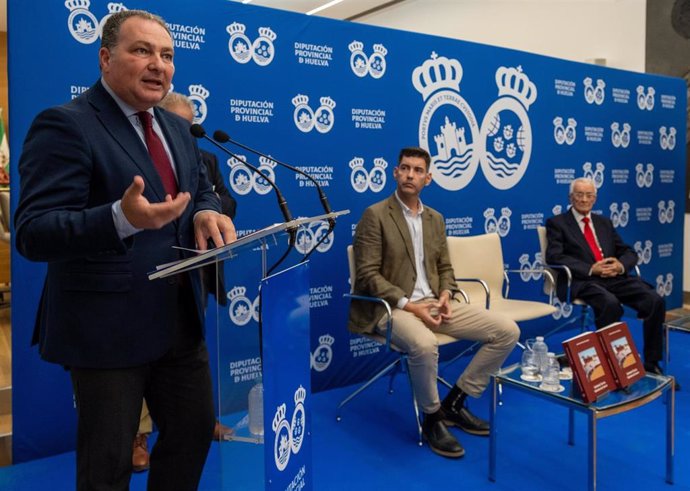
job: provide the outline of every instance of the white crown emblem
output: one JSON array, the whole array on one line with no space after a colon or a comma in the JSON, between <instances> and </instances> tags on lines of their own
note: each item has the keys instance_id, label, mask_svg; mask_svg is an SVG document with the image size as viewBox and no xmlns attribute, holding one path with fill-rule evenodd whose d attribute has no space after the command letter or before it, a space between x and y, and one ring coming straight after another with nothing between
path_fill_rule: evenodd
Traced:
<instances>
[{"instance_id":1,"label":"white crown emblem","mask_svg":"<svg viewBox=\"0 0 690 491\"><path fill-rule=\"evenodd\" d=\"M335 108L336 104L336 103L333 99L328 96L324 97L321 97L320 100L321 106L323 106L327 107L331 109ZM294 104L294 99L293 102Z\"/></svg>"},{"instance_id":2,"label":"white crown emblem","mask_svg":"<svg viewBox=\"0 0 690 491\"><path fill-rule=\"evenodd\" d=\"M329 334L321 335L318 339L320 345L326 345L330 346L334 344L335 340L335 338Z\"/></svg>"},{"instance_id":3,"label":"white crown emblem","mask_svg":"<svg viewBox=\"0 0 690 491\"><path fill-rule=\"evenodd\" d=\"M258 30L260 36L266 38L272 42L273 41L277 38L277 36L273 30L269 27L260 27Z\"/></svg>"},{"instance_id":4,"label":"white crown emblem","mask_svg":"<svg viewBox=\"0 0 690 491\"><path fill-rule=\"evenodd\" d=\"M278 406L272 422L272 428L275 433L283 420L285 420L286 410L286 404L284 403Z\"/></svg>"},{"instance_id":5,"label":"white crown emblem","mask_svg":"<svg viewBox=\"0 0 690 491\"><path fill-rule=\"evenodd\" d=\"M450 89L458 91L463 74L462 66L458 60L454 59L449 59L443 56L439 57L435 52L432 52L431 59L425 61L422 66L415 68L412 75L412 80L414 88L421 93L423 98L426 100L428 96L437 90L442 89Z\"/></svg>"},{"instance_id":6,"label":"white crown emblem","mask_svg":"<svg viewBox=\"0 0 690 491\"><path fill-rule=\"evenodd\" d=\"M385 57L387 55L388 51L383 44L374 44L373 47L373 51Z\"/></svg>"},{"instance_id":7,"label":"white crown emblem","mask_svg":"<svg viewBox=\"0 0 690 491\"><path fill-rule=\"evenodd\" d=\"M292 102L295 107L302 105L308 105L309 99L310 98L306 95L298 94L297 96L293 97Z\"/></svg>"},{"instance_id":8,"label":"white crown emblem","mask_svg":"<svg viewBox=\"0 0 690 491\"><path fill-rule=\"evenodd\" d=\"M644 86L640 85L638 85L636 89L636 90L639 96L640 95L644 94L645 90Z\"/></svg>"},{"instance_id":9,"label":"white crown emblem","mask_svg":"<svg viewBox=\"0 0 690 491\"><path fill-rule=\"evenodd\" d=\"M245 166L244 162L246 159L244 155L236 155L236 157L231 157L228 159L228 163L231 167L240 166Z\"/></svg>"},{"instance_id":10,"label":"white crown emblem","mask_svg":"<svg viewBox=\"0 0 690 491\"><path fill-rule=\"evenodd\" d=\"M90 5L90 0L66 0L65 3L65 7L66 7L71 11L78 9L83 9L87 10Z\"/></svg>"},{"instance_id":11,"label":"white crown emblem","mask_svg":"<svg viewBox=\"0 0 690 491\"><path fill-rule=\"evenodd\" d=\"M483 216L486 218L494 217L495 215L495 209L493 208L488 208L484 211Z\"/></svg>"},{"instance_id":12,"label":"white crown emblem","mask_svg":"<svg viewBox=\"0 0 690 491\"><path fill-rule=\"evenodd\" d=\"M501 209L501 212L502 216L509 217L512 215L512 212L510 208L506 207L505 207Z\"/></svg>"},{"instance_id":13,"label":"white crown emblem","mask_svg":"<svg viewBox=\"0 0 690 491\"><path fill-rule=\"evenodd\" d=\"M277 164L273 159L262 156L259 157L260 162L260 166L265 167L276 168Z\"/></svg>"},{"instance_id":14,"label":"white crown emblem","mask_svg":"<svg viewBox=\"0 0 690 491\"><path fill-rule=\"evenodd\" d=\"M227 33L231 35L231 36L237 34L244 34L246 27L244 24L236 23L238 22L233 22L233 23L227 26L226 29Z\"/></svg>"},{"instance_id":15,"label":"white crown emblem","mask_svg":"<svg viewBox=\"0 0 690 491\"><path fill-rule=\"evenodd\" d=\"M354 157L349 163L350 169L354 169L358 167L362 167L364 163L364 159L359 157Z\"/></svg>"},{"instance_id":16,"label":"white crown emblem","mask_svg":"<svg viewBox=\"0 0 690 491\"><path fill-rule=\"evenodd\" d=\"M305 388L300 385L300 387L295 391L294 398L295 404L297 405L304 402L306 398L307 394Z\"/></svg>"},{"instance_id":17,"label":"white crown emblem","mask_svg":"<svg viewBox=\"0 0 690 491\"><path fill-rule=\"evenodd\" d=\"M388 165L388 164L383 158L379 157L374 159L374 163L375 167L378 167L382 169L386 169Z\"/></svg>"},{"instance_id":18,"label":"white crown emblem","mask_svg":"<svg viewBox=\"0 0 690 491\"><path fill-rule=\"evenodd\" d=\"M210 92L204 87L200 84L195 84L197 85L191 85L188 87L190 96L197 96L203 99L207 99L210 94Z\"/></svg>"},{"instance_id":19,"label":"white crown emblem","mask_svg":"<svg viewBox=\"0 0 690 491\"><path fill-rule=\"evenodd\" d=\"M357 41L352 41L348 46L349 50L352 52L358 51L362 51L364 47L364 43Z\"/></svg>"},{"instance_id":20,"label":"white crown emblem","mask_svg":"<svg viewBox=\"0 0 690 491\"><path fill-rule=\"evenodd\" d=\"M116 13L128 10L123 3L117 3L111 2L106 5L110 14Z\"/></svg>"},{"instance_id":21,"label":"white crown emblem","mask_svg":"<svg viewBox=\"0 0 690 491\"><path fill-rule=\"evenodd\" d=\"M568 118L567 122L569 127L573 127L573 128L577 126L577 122L574 118L570 117L572 118Z\"/></svg>"},{"instance_id":22,"label":"white crown emblem","mask_svg":"<svg viewBox=\"0 0 690 491\"><path fill-rule=\"evenodd\" d=\"M501 96L506 95L511 96L519 100L527 109L537 99L537 88L522 71L522 66L516 68L512 68L500 67L496 72L495 78L499 90L497 95Z\"/></svg>"},{"instance_id":23,"label":"white crown emblem","mask_svg":"<svg viewBox=\"0 0 690 491\"><path fill-rule=\"evenodd\" d=\"M236 286L230 290L227 295L229 299L233 300L234 299L241 296L245 296L247 290L246 287L240 286Z\"/></svg>"},{"instance_id":24,"label":"white crown emblem","mask_svg":"<svg viewBox=\"0 0 690 491\"><path fill-rule=\"evenodd\" d=\"M583 81L584 85L590 87L592 86L592 83L593 81L591 77L586 77Z\"/></svg>"}]
</instances>

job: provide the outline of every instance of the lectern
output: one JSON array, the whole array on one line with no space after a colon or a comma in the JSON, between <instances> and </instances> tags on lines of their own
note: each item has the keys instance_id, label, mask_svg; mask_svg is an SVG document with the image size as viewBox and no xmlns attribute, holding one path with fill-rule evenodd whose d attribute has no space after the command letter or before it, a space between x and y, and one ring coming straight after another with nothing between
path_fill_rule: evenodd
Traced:
<instances>
[{"instance_id":1,"label":"lectern","mask_svg":"<svg viewBox=\"0 0 690 491\"><path fill-rule=\"evenodd\" d=\"M275 274L267 275L267 253L270 248L287 246L289 234L314 222L329 220L349 212L343 211L273 225L244 236L231 244L208 251L196 253L190 258L161 266L148 277L153 280L204 267L204 274L223 272L223 290L217 292L217 298L227 298L227 306L217 308L219 417L222 423L233 428L233 434L221 444L221 489L312 490L310 410L311 405L309 321L309 262L304 262L289 266ZM250 432L248 412L248 393L259 382L263 383L263 433L253 425ZM235 279L242 270L259 265L261 280L255 300L247 285L237 285Z\"/></svg>"}]
</instances>

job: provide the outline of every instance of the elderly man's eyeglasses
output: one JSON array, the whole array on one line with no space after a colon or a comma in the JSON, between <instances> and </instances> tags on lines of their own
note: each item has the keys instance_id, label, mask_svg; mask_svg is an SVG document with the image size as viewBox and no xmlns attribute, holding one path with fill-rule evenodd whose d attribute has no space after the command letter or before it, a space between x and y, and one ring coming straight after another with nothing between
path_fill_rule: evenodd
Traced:
<instances>
[{"instance_id":1,"label":"elderly man's eyeglasses","mask_svg":"<svg viewBox=\"0 0 690 491\"><path fill-rule=\"evenodd\" d=\"M588 199L592 199L596 198L596 193L592 192L574 192L573 191L572 196L577 199L581 199L585 198Z\"/></svg>"}]
</instances>

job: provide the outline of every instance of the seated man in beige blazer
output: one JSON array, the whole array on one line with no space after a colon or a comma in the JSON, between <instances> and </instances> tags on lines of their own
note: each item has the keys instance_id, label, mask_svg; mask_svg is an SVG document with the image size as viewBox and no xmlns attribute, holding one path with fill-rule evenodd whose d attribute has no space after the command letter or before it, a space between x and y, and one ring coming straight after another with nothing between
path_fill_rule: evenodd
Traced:
<instances>
[{"instance_id":1,"label":"seated man in beige blazer","mask_svg":"<svg viewBox=\"0 0 690 491\"><path fill-rule=\"evenodd\" d=\"M414 395L424 413L423 434L434 452L447 457L458 458L464 456L464 449L446 426L457 426L469 434L489 435L489 424L471 413L466 405L466 396L479 397L488 384L491 372L497 371L517 342L520 330L513 321L501 315L490 312L481 306L465 304L452 298L457 289L447 247L444 219L438 212L422 204L419 197L422 189L431 182L430 157L425 149L412 147L402 149L394 172L397 188L394 195L367 208L357 226L353 244L356 269L355 292L384 298L393 308L393 325L392 342L407 352ZM438 358L438 344L434 331L444 333L456 338L477 341L483 344L444 400L440 401L437 384ZM349 329L354 332L385 333L386 327L383 306L353 300L349 312Z\"/></svg>"}]
</instances>

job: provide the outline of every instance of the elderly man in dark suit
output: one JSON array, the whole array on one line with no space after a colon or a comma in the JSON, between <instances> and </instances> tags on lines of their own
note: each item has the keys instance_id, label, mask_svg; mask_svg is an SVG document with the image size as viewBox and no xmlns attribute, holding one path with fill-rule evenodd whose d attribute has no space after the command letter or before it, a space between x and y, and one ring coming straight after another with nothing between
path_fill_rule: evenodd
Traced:
<instances>
[{"instance_id":1,"label":"elderly man in dark suit","mask_svg":"<svg viewBox=\"0 0 690 491\"><path fill-rule=\"evenodd\" d=\"M198 149L185 121L155 107L168 91L174 71L173 41L164 20L145 11L129 10L113 14L104 25L98 59L102 77L87 92L66 105L48 109L37 116L28 133L19 165L21 188L16 220L17 249L29 259L49 263L34 332L43 359L69 368L77 406L77 489L128 490L132 463L131 452L144 396L160 434L152 455L148 490L196 489L210 445L214 422L211 381L203 330L199 275L194 272L151 282L147 275L159 264L181 259L180 247L206 249L209 239L220 246L236 239L231 219L220 213L219 201L211 188Z\"/></svg>"},{"instance_id":2,"label":"elderly man in dark suit","mask_svg":"<svg viewBox=\"0 0 690 491\"><path fill-rule=\"evenodd\" d=\"M598 214L591 213L597 197L596 188L593 181L587 178L579 178L571 181L569 197L572 207L566 212L546 221L547 239L546 263L568 266L572 273L571 298L566 300L567 281L565 275L559 275L557 288L560 300L567 301L577 298L585 302L594 309L596 327L600 328L620 320L623 314L623 304L632 307L643 320L644 338L644 364L647 371L660 374L659 362L662 356L662 328L665 317L665 304L654 288L639 277L627 274L636 266L638 259L636 252L624 242L609 219Z\"/></svg>"},{"instance_id":3,"label":"elderly man in dark suit","mask_svg":"<svg viewBox=\"0 0 690 491\"><path fill-rule=\"evenodd\" d=\"M488 384L491 372L497 371L519 338L519 329L513 321L499 314L491 313L482 306L464 304L452 298L457 289L447 247L444 219L438 212L422 204L419 196L423 188L431 182L430 157L425 149L412 147L402 149L394 172L397 188L394 195L367 208L357 226L353 245L356 269L355 292L383 298L394 308L392 342L407 352L411 379L415 396L424 413L423 434L434 452L447 457L458 458L464 455L464 449L448 430L447 425L457 426L468 433L485 436L489 434L489 424L471 413L465 404L466 396L479 397ZM484 343L444 400L440 402L437 384L438 358L438 343L434 331L460 338ZM385 332L384 306L353 300L350 308L349 329L355 332Z\"/></svg>"}]
</instances>

